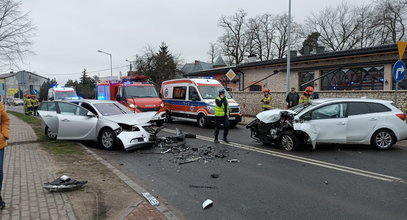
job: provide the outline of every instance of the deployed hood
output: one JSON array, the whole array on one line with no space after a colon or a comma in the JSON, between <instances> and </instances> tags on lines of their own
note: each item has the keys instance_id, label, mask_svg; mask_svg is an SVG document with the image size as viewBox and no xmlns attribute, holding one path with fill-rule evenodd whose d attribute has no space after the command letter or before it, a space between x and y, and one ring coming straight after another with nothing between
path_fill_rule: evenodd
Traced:
<instances>
[{"instance_id":1,"label":"deployed hood","mask_svg":"<svg viewBox=\"0 0 407 220\"><path fill-rule=\"evenodd\" d=\"M295 115L296 114L294 111L281 109L273 109L265 111L264 111L257 114L256 117L257 118L261 121L265 123L271 123L275 122L279 120L281 116L281 112L285 112L284 111Z\"/></svg>"},{"instance_id":2,"label":"deployed hood","mask_svg":"<svg viewBox=\"0 0 407 220\"><path fill-rule=\"evenodd\" d=\"M151 121L156 113L157 112L144 112L142 113L128 114L124 114L109 116L105 116L105 120L106 119L113 122L131 125L142 124L149 123L147 122Z\"/></svg>"}]
</instances>

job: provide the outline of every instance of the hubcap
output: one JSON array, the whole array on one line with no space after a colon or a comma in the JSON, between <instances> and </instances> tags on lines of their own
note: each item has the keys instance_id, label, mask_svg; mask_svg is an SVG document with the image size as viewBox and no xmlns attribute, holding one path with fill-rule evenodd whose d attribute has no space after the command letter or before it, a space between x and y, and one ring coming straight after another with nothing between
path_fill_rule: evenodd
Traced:
<instances>
[{"instance_id":1,"label":"hubcap","mask_svg":"<svg viewBox=\"0 0 407 220\"><path fill-rule=\"evenodd\" d=\"M55 138L55 134L54 134L49 130L47 130L47 133L48 137L52 139Z\"/></svg>"},{"instance_id":2,"label":"hubcap","mask_svg":"<svg viewBox=\"0 0 407 220\"><path fill-rule=\"evenodd\" d=\"M205 119L202 117L200 117L199 122L200 127L204 127L205 123Z\"/></svg>"},{"instance_id":3,"label":"hubcap","mask_svg":"<svg viewBox=\"0 0 407 220\"><path fill-rule=\"evenodd\" d=\"M294 143L292 139L289 135L283 135L281 138L281 142L282 146L284 149L289 151L293 149Z\"/></svg>"},{"instance_id":4,"label":"hubcap","mask_svg":"<svg viewBox=\"0 0 407 220\"><path fill-rule=\"evenodd\" d=\"M392 142L392 138L390 133L386 132L380 132L376 137L376 142L377 146L379 146L381 148L386 148L390 146Z\"/></svg>"},{"instance_id":5,"label":"hubcap","mask_svg":"<svg viewBox=\"0 0 407 220\"><path fill-rule=\"evenodd\" d=\"M102 143L104 147L109 148L113 145L113 138L111 133L106 131L106 132L103 133L102 138Z\"/></svg>"}]
</instances>

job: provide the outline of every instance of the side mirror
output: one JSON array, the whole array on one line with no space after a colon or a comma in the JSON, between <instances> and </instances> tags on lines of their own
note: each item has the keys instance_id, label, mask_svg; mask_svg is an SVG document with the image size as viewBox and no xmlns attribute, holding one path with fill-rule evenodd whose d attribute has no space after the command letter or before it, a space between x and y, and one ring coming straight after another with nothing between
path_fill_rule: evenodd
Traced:
<instances>
[{"instance_id":1,"label":"side mirror","mask_svg":"<svg viewBox=\"0 0 407 220\"><path fill-rule=\"evenodd\" d=\"M309 114L305 115L304 115L299 118L302 119L306 121L308 121L312 119L311 115L307 115Z\"/></svg>"},{"instance_id":2,"label":"side mirror","mask_svg":"<svg viewBox=\"0 0 407 220\"><path fill-rule=\"evenodd\" d=\"M91 117L95 117L97 116L93 113L89 111L86 115L86 116Z\"/></svg>"},{"instance_id":3,"label":"side mirror","mask_svg":"<svg viewBox=\"0 0 407 220\"><path fill-rule=\"evenodd\" d=\"M116 95L116 99L117 101L121 101L121 99L120 95Z\"/></svg>"}]
</instances>

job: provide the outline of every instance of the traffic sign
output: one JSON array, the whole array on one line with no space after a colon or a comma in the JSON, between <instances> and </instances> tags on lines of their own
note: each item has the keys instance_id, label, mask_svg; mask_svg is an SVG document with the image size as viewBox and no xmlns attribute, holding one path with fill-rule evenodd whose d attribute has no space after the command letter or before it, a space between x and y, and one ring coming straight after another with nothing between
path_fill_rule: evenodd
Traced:
<instances>
[{"instance_id":1,"label":"traffic sign","mask_svg":"<svg viewBox=\"0 0 407 220\"><path fill-rule=\"evenodd\" d=\"M231 69L226 73L226 75L230 81L236 76L235 72Z\"/></svg>"},{"instance_id":2,"label":"traffic sign","mask_svg":"<svg viewBox=\"0 0 407 220\"><path fill-rule=\"evenodd\" d=\"M393 69L393 76L394 78L397 82L403 80L405 76L406 72L406 64L401 60L399 60L394 64Z\"/></svg>"}]
</instances>

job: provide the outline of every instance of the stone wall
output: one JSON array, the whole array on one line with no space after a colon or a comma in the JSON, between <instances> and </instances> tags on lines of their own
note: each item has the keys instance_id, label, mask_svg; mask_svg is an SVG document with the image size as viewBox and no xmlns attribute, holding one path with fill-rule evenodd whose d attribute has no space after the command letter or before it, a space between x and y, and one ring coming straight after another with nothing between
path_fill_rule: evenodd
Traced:
<instances>
[{"instance_id":1,"label":"stone wall","mask_svg":"<svg viewBox=\"0 0 407 220\"><path fill-rule=\"evenodd\" d=\"M255 116L258 112L262 111L261 103L260 101L263 97L263 92L229 92L233 97L241 106L241 110L243 115L250 116ZM320 98L359 98L363 97L370 98L388 100L394 100L394 91L320 91L318 93ZM272 104L273 108L284 108L286 104L285 101L285 92L272 92ZM401 109L403 105L407 103L407 90L398 91L398 100L397 107Z\"/></svg>"}]
</instances>

